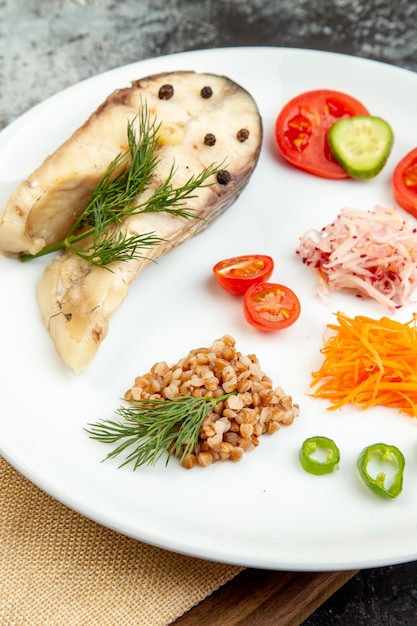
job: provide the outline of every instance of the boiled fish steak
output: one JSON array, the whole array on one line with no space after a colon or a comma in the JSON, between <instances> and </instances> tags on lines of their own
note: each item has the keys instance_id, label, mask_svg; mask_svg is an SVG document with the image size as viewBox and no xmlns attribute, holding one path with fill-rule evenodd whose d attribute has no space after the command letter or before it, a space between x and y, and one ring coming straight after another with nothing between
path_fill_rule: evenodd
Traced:
<instances>
[{"instance_id":1,"label":"boiled fish steak","mask_svg":"<svg viewBox=\"0 0 417 626\"><path fill-rule=\"evenodd\" d=\"M42 163L15 191L7 202L0 219L0 250L7 255L37 254L43 248L62 240L85 208L93 190L103 176L111 161L128 147L127 126L135 120L144 102L150 115L159 125L157 150L158 163L150 188L142 193L149 194L165 181L174 167L172 186L179 187L206 168L222 164L221 174L212 176L187 202L187 207L195 213L188 219L167 213L147 213L127 216L119 229L130 236L152 233L161 241L147 250L144 258L113 262L107 268L97 267L68 251L57 255L43 273L38 290L38 297L43 319L64 362L79 374L93 358L108 332L109 320L124 300L131 284L146 265L204 228L234 202L247 183L257 163L262 143L262 121L255 101L247 91L227 77L188 71L178 71L146 77L112 93L74 134Z\"/></svg>"}]
</instances>

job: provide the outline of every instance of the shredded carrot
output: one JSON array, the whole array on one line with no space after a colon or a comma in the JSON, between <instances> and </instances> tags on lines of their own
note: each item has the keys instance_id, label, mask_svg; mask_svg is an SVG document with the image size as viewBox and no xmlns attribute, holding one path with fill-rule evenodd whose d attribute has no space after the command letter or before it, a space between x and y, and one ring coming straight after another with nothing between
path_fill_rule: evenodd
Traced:
<instances>
[{"instance_id":1,"label":"shredded carrot","mask_svg":"<svg viewBox=\"0 0 417 626\"><path fill-rule=\"evenodd\" d=\"M413 417L417 417L417 313L413 313L413 319L405 324L386 317L376 320L364 316L348 317L340 312L336 314L338 324L328 324L327 328L333 333L325 340L321 353L325 356L321 369L312 373L313 379L310 387L318 386L313 395L317 398L324 398L331 402L330 410L335 410L349 403L364 409L377 405L395 408Z\"/></svg>"}]
</instances>

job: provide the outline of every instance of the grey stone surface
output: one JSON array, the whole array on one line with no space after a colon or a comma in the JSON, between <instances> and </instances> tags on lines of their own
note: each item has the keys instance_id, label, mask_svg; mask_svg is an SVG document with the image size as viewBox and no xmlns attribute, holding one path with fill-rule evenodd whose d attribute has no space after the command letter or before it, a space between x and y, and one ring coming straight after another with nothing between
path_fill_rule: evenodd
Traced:
<instances>
[{"instance_id":1,"label":"grey stone surface","mask_svg":"<svg viewBox=\"0 0 417 626\"><path fill-rule=\"evenodd\" d=\"M346 53L379 60L417 71L417 2L401 0L150 0L0 0L0 128L4 127L29 108L60 90L94 74L122 65L154 56L188 50L227 46L258 45L312 48ZM417 624L417 563L362 571L305 621L305 626L347 625L388 626Z\"/></svg>"},{"instance_id":2,"label":"grey stone surface","mask_svg":"<svg viewBox=\"0 0 417 626\"><path fill-rule=\"evenodd\" d=\"M417 622L417 566L415 562L402 565L366 570L360 572L318 609L302 625L304 626L415 626Z\"/></svg>"},{"instance_id":3,"label":"grey stone surface","mask_svg":"<svg viewBox=\"0 0 417 626\"><path fill-rule=\"evenodd\" d=\"M97 0L0 0L0 129L35 104L63 88L102 71L149 57L186 50L227 46L254 45L283 46L324 49L377 59L417 70L417 4L406 0L268 0Z\"/></svg>"}]
</instances>

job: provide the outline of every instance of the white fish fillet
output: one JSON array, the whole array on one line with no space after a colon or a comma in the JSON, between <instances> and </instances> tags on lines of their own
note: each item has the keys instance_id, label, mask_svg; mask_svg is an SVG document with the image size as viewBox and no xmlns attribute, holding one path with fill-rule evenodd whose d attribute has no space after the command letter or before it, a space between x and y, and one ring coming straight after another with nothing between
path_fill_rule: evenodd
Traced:
<instances>
[{"instance_id":1,"label":"white fish fillet","mask_svg":"<svg viewBox=\"0 0 417 626\"><path fill-rule=\"evenodd\" d=\"M145 102L151 115L161 124L161 143L158 148L159 161L153 187L166 179L174 162L176 168L173 184L178 187L210 165L225 162L232 179L227 185L219 184L213 177L214 185L199 189L196 196L187 203L201 219L186 219L164 213L135 215L127 218L122 228L133 234L152 233L166 241L145 251L148 260L139 259L112 263L112 272L92 265L69 252L58 255L46 269L39 284L38 297L43 319L64 362L79 374L93 358L107 334L110 318L126 297L130 285L145 265L205 227L234 201L248 181L258 159L262 138L262 123L256 104L250 94L226 77L190 72L174 72L156 75L136 81L129 87L115 91L68 140L43 162L14 192L3 211L0 223L0 250L8 255L35 254L45 246L63 239L86 205L92 190L102 177L111 160L127 149L127 122L136 116L141 105ZM166 84L173 85L174 95L167 100L158 98L159 89ZM215 145L205 145L204 138L208 132L216 137ZM241 128L250 132L244 142L236 137ZM201 89L211 87L212 97L202 97Z\"/></svg>"}]
</instances>

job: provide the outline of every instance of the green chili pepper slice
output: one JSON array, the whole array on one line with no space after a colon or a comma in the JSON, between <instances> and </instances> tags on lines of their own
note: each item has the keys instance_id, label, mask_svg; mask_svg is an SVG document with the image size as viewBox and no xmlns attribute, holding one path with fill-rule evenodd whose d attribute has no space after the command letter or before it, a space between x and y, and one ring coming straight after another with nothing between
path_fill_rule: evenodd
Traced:
<instances>
[{"instance_id":1,"label":"green chili pepper slice","mask_svg":"<svg viewBox=\"0 0 417 626\"><path fill-rule=\"evenodd\" d=\"M299 458L302 466L307 472L317 475L322 475L330 473L338 469L340 458L340 453L339 449L333 440L323 436L316 436L306 439L303 443L299 454ZM324 461L319 458L313 458L316 453L319 455L325 455Z\"/></svg>"},{"instance_id":2,"label":"green chili pepper slice","mask_svg":"<svg viewBox=\"0 0 417 626\"><path fill-rule=\"evenodd\" d=\"M401 451L395 446L382 443L377 443L364 448L358 458L357 464L360 476L366 485L373 491L379 495L391 498L395 498L401 493L403 484L403 477L405 465L405 459ZM386 472L380 471L376 476L372 476L368 471L368 467L372 460L382 464L387 464L387 470L389 466L394 466L395 472L392 479L388 482Z\"/></svg>"}]
</instances>

